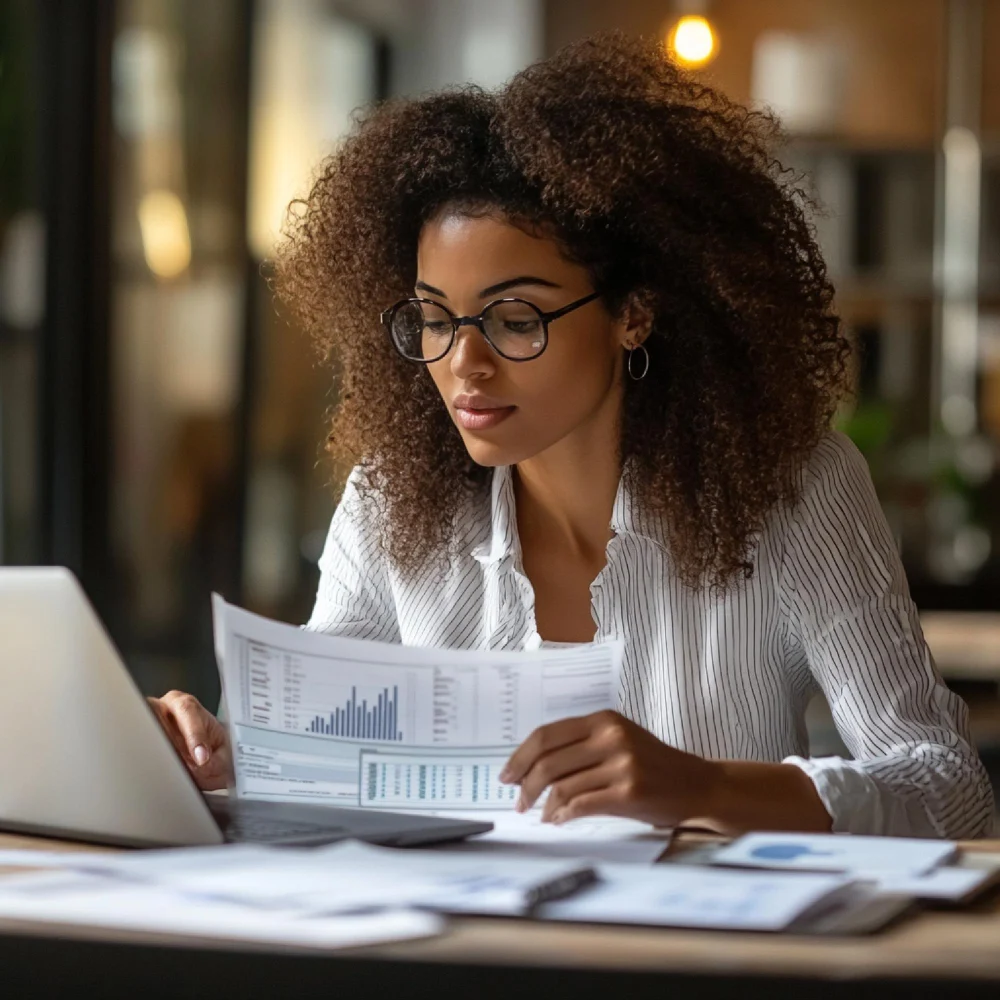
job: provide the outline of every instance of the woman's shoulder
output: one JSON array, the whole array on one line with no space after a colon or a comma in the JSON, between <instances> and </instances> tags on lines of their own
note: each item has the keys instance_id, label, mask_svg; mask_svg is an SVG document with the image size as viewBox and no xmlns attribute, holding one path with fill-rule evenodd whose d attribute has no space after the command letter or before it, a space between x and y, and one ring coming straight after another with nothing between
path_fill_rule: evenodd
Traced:
<instances>
[{"instance_id":1,"label":"woman's shoulder","mask_svg":"<svg viewBox=\"0 0 1000 1000\"><path fill-rule=\"evenodd\" d=\"M839 431L830 430L822 436L799 467L795 495L774 507L766 522L765 535L782 539L785 546L803 540L816 530L826 530L838 535L848 530L850 523L865 523L881 517L881 509L865 458L851 439Z\"/></svg>"},{"instance_id":2,"label":"woman's shoulder","mask_svg":"<svg viewBox=\"0 0 1000 1000\"><path fill-rule=\"evenodd\" d=\"M851 439L841 431L831 430L822 436L804 464L802 472L802 484L804 491L821 484L839 480L861 474L865 477L869 477L868 465L863 455Z\"/></svg>"},{"instance_id":3,"label":"woman's shoulder","mask_svg":"<svg viewBox=\"0 0 1000 1000\"><path fill-rule=\"evenodd\" d=\"M880 506L866 458L851 439L840 431L830 430L820 439L801 468L798 496L786 511L792 515L792 523L838 525L841 530L848 531L862 524L870 526L884 518Z\"/></svg>"}]
</instances>

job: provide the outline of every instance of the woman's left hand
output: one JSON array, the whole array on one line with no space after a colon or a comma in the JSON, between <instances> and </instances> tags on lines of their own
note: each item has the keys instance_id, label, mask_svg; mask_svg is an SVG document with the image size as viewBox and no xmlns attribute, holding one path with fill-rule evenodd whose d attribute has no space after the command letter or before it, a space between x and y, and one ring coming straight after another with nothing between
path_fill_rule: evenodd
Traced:
<instances>
[{"instance_id":1,"label":"woman's left hand","mask_svg":"<svg viewBox=\"0 0 1000 1000\"><path fill-rule=\"evenodd\" d=\"M581 717L565 719L537 728L511 756L500 776L503 782L521 784L518 811L530 809L546 789L550 789L541 820L559 823L583 816L602 814L633 818L665 828L704 814L718 777L716 764L664 744L647 731L612 710Z\"/></svg>"}]
</instances>

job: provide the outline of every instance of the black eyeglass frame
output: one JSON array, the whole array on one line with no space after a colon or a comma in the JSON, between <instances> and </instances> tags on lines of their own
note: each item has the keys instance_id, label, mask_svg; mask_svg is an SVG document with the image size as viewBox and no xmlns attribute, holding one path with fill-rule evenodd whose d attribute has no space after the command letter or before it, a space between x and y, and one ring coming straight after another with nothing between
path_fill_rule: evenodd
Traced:
<instances>
[{"instance_id":1,"label":"black eyeglass frame","mask_svg":"<svg viewBox=\"0 0 1000 1000\"><path fill-rule=\"evenodd\" d=\"M519 363L537 359L547 349L549 323L598 298L600 293L595 291L556 310L545 312L533 303L518 297L505 297L496 299L486 304L478 315L458 317L438 301L420 297L414 297L401 300L380 313L380 321L386 329L393 347L403 359L419 364L434 363L444 358L454 346L458 331L464 325L472 325L476 327L493 351L506 360ZM401 350L392 331L392 325L395 315L399 309L411 303L427 303L443 310L452 319L452 334L445 349L434 358L414 358ZM490 308L506 302L518 302L531 308L540 318L543 328L543 345L539 351L529 357L511 357L503 353L492 341L486 331L483 317Z\"/></svg>"}]
</instances>

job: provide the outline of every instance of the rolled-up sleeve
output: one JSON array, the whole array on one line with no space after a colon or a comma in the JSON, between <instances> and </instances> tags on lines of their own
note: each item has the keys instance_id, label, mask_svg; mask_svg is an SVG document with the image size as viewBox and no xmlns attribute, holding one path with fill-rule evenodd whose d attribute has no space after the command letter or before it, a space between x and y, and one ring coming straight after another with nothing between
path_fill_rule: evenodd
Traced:
<instances>
[{"instance_id":1,"label":"rolled-up sleeve","mask_svg":"<svg viewBox=\"0 0 1000 1000\"><path fill-rule=\"evenodd\" d=\"M314 608L304 629L340 636L394 642L400 642L400 630L390 581L387 558L380 545L377 527L379 514L374 494L362 492L359 486L363 472L356 467L350 475L340 502L334 514L319 562L320 576Z\"/></svg>"},{"instance_id":2,"label":"rolled-up sleeve","mask_svg":"<svg viewBox=\"0 0 1000 1000\"><path fill-rule=\"evenodd\" d=\"M992 828L993 797L987 774L970 740L967 705L944 685L925 642L900 559L879 504L866 463L851 441L838 433L824 438L804 474L803 496L788 519L781 585L790 645L804 655L831 708L836 727L854 759L789 757L786 762L800 766L811 778L838 832L955 838L980 837Z\"/></svg>"}]
</instances>

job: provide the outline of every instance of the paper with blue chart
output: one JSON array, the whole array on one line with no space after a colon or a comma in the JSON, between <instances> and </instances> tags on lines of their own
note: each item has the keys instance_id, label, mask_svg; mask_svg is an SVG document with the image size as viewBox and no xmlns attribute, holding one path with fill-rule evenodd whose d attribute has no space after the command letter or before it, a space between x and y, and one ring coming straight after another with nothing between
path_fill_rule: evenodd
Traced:
<instances>
[{"instance_id":1,"label":"paper with blue chart","mask_svg":"<svg viewBox=\"0 0 1000 1000\"><path fill-rule=\"evenodd\" d=\"M237 793L248 798L303 801L398 810L510 810L519 793L517 787L499 783L499 772L512 750L539 725L616 706L622 647L618 642L522 653L439 650L340 638L304 630L250 614L213 595L217 653L235 752Z\"/></svg>"},{"instance_id":2,"label":"paper with blue chart","mask_svg":"<svg viewBox=\"0 0 1000 1000\"><path fill-rule=\"evenodd\" d=\"M945 841L861 836L840 836L774 833L753 833L744 836L713 853L713 864L761 868L812 871L847 872L854 874L874 873L880 876L889 874L924 875L952 859L956 852L957 844Z\"/></svg>"}]
</instances>

